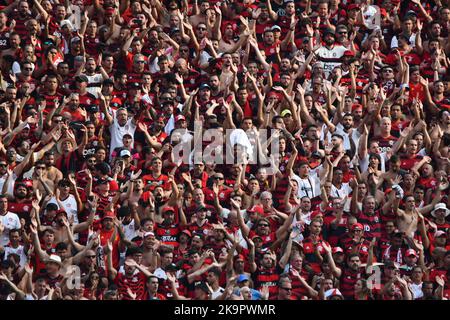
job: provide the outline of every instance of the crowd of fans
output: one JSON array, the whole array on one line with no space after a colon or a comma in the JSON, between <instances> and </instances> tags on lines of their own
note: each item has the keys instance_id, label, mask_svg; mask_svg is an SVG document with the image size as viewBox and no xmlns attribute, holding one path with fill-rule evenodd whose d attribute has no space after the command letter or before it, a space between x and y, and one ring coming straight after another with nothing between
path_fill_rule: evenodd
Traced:
<instances>
[{"instance_id":1,"label":"crowd of fans","mask_svg":"<svg viewBox=\"0 0 450 320\"><path fill-rule=\"evenodd\" d=\"M450 134L450 40L450 0L222 0L0 0L0 300L334 300L440 300L450 298L449 158ZM228 135L212 149L205 131ZM228 154L234 162L218 161ZM201 157L208 149L214 157Z\"/></svg>"}]
</instances>

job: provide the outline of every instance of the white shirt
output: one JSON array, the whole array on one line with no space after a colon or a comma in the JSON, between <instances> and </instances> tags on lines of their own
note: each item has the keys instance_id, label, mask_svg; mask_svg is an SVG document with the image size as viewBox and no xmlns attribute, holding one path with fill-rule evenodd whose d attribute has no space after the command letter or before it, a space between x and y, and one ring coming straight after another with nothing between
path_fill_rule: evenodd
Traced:
<instances>
[{"instance_id":1,"label":"white shirt","mask_svg":"<svg viewBox=\"0 0 450 320\"><path fill-rule=\"evenodd\" d=\"M27 257L25 252L24 251L24 247L23 245L19 245L17 248L13 248L10 246L5 246L4 249L5 253L4 254L4 258L7 259L7 257L11 254L16 254L20 257L20 261L19 263L21 267L24 267L27 262Z\"/></svg>"},{"instance_id":2,"label":"white shirt","mask_svg":"<svg viewBox=\"0 0 450 320\"><path fill-rule=\"evenodd\" d=\"M328 78L334 68L342 64L336 60L341 59L344 53L348 49L341 45L334 45L330 50L326 46L322 46L315 52L322 64L326 77Z\"/></svg>"},{"instance_id":3,"label":"white shirt","mask_svg":"<svg viewBox=\"0 0 450 320\"><path fill-rule=\"evenodd\" d=\"M369 164L369 155L365 155L367 156L363 159L359 159L359 163L361 171L361 172L365 172L368 170ZM381 164L380 162L381 170L381 171L385 172L386 170L386 169L385 165L387 156L386 157L386 152L383 152L379 154L381 159Z\"/></svg>"},{"instance_id":4,"label":"white shirt","mask_svg":"<svg viewBox=\"0 0 450 320\"><path fill-rule=\"evenodd\" d=\"M398 40L397 36L394 36L391 41L391 48L397 48L398 46ZM415 47L415 42L416 34L414 33L413 32L409 39L411 47Z\"/></svg>"},{"instance_id":5,"label":"white shirt","mask_svg":"<svg viewBox=\"0 0 450 320\"><path fill-rule=\"evenodd\" d=\"M294 174L292 178L296 180L298 184L298 197L302 199L305 195L311 199L319 195L320 193L320 181L316 175L312 175L310 174L307 178L303 179L298 176Z\"/></svg>"},{"instance_id":6,"label":"white shirt","mask_svg":"<svg viewBox=\"0 0 450 320\"><path fill-rule=\"evenodd\" d=\"M351 150L350 137L348 133L344 131L344 127L343 126L340 122L336 127L335 133L340 135L344 138L343 142L343 146L345 150ZM352 139L356 148L358 147L360 136L361 138L361 133L355 128L353 128L352 133ZM331 142L331 137L332 133L328 132L328 141Z\"/></svg>"},{"instance_id":7,"label":"white shirt","mask_svg":"<svg viewBox=\"0 0 450 320\"><path fill-rule=\"evenodd\" d=\"M79 223L78 214L78 210L77 203L74 196L71 194L64 200L60 200L62 207L63 210L66 211L69 221L73 218L73 222L75 226L77 224ZM55 197L51 197L53 198L47 203L53 203L57 205L59 205L58 204Z\"/></svg>"},{"instance_id":8,"label":"white shirt","mask_svg":"<svg viewBox=\"0 0 450 320\"><path fill-rule=\"evenodd\" d=\"M88 84L91 85L96 84L99 86L87 87L86 91L92 94L97 98L99 98L99 94L101 91L101 84L103 81L103 76L100 74L95 74L91 76L84 74L88 79Z\"/></svg>"},{"instance_id":9,"label":"white shirt","mask_svg":"<svg viewBox=\"0 0 450 320\"><path fill-rule=\"evenodd\" d=\"M0 216L0 220L4 228L3 232L0 235L0 245L2 246L6 246L9 242L9 231L13 229L20 229L21 227L20 220L17 214L10 212L8 212L4 215Z\"/></svg>"},{"instance_id":10,"label":"white shirt","mask_svg":"<svg viewBox=\"0 0 450 320\"><path fill-rule=\"evenodd\" d=\"M1 177L0 178L0 190L4 189L3 188L4 183L6 182L7 174L6 174ZM14 183L13 183L9 185L7 190L8 194L14 194ZM13 175L12 180L15 181L16 181L17 177L13 170Z\"/></svg>"},{"instance_id":11,"label":"white shirt","mask_svg":"<svg viewBox=\"0 0 450 320\"><path fill-rule=\"evenodd\" d=\"M122 224L124 230L125 238L128 240L130 240L136 237L137 235L137 230L135 230L135 220L133 219L128 225Z\"/></svg>"},{"instance_id":12,"label":"white shirt","mask_svg":"<svg viewBox=\"0 0 450 320\"><path fill-rule=\"evenodd\" d=\"M417 284L411 283L410 286L413 293L413 300L418 299L423 297L422 284L424 283Z\"/></svg>"},{"instance_id":13,"label":"white shirt","mask_svg":"<svg viewBox=\"0 0 450 320\"><path fill-rule=\"evenodd\" d=\"M133 138L136 129L136 125L133 123L133 119L132 118L128 119L128 120L124 126L120 126L117 121L116 117L116 113L114 110L113 115L113 121L111 126L110 127L111 140L110 149L110 156L115 149L115 148L124 146L123 145L123 140L122 142L123 137L126 133L130 134ZM134 146L134 142L133 140L131 147L133 148Z\"/></svg>"},{"instance_id":14,"label":"white shirt","mask_svg":"<svg viewBox=\"0 0 450 320\"><path fill-rule=\"evenodd\" d=\"M346 196L350 194L352 190L348 183L342 183L342 185L340 189L338 189L333 183L332 188L330 196L335 197L342 199Z\"/></svg>"},{"instance_id":15,"label":"white shirt","mask_svg":"<svg viewBox=\"0 0 450 320\"><path fill-rule=\"evenodd\" d=\"M224 290L224 288L220 287L219 287L217 291L214 291L211 295L212 300L214 300L221 296L223 294Z\"/></svg>"}]
</instances>

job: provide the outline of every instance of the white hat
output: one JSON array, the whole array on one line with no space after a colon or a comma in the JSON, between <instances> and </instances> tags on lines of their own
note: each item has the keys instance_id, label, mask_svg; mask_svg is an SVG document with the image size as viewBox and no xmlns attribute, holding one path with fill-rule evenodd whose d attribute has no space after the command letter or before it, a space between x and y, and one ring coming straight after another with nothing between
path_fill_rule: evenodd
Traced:
<instances>
[{"instance_id":1,"label":"white hat","mask_svg":"<svg viewBox=\"0 0 450 320\"><path fill-rule=\"evenodd\" d=\"M131 154L129 150L125 149L121 150L119 155L120 157L124 157L126 156L131 157Z\"/></svg>"},{"instance_id":2,"label":"white hat","mask_svg":"<svg viewBox=\"0 0 450 320\"><path fill-rule=\"evenodd\" d=\"M338 290L340 289L336 289L332 288L334 289L330 289L326 291L324 295L326 300L327 300L333 296L339 296L343 297L342 293Z\"/></svg>"},{"instance_id":3,"label":"white hat","mask_svg":"<svg viewBox=\"0 0 450 320\"><path fill-rule=\"evenodd\" d=\"M62 261L60 257L60 256L53 254L51 255L50 255L48 259L44 262L47 263L51 263L49 262L56 263L61 266L62 266Z\"/></svg>"},{"instance_id":4,"label":"white hat","mask_svg":"<svg viewBox=\"0 0 450 320\"><path fill-rule=\"evenodd\" d=\"M440 210L444 209L445 210L445 214L446 218L450 213L450 211L447 207L445 203L437 203L431 213L431 214L434 218L435 216L436 218L435 213L436 210Z\"/></svg>"},{"instance_id":5,"label":"white hat","mask_svg":"<svg viewBox=\"0 0 450 320\"><path fill-rule=\"evenodd\" d=\"M60 27L62 28L67 25L68 26L70 30L74 30L74 28L72 24L69 20L62 20L60 23Z\"/></svg>"}]
</instances>

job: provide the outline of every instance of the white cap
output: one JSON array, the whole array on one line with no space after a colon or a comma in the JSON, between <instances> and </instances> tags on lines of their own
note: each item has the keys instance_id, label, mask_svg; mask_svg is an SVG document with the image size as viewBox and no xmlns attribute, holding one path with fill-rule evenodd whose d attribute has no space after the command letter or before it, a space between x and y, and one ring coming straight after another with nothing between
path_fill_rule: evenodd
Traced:
<instances>
[{"instance_id":1,"label":"white cap","mask_svg":"<svg viewBox=\"0 0 450 320\"><path fill-rule=\"evenodd\" d=\"M119 155L120 157L124 157L126 156L131 157L131 154L129 150L123 149L125 150L121 150Z\"/></svg>"},{"instance_id":2,"label":"white cap","mask_svg":"<svg viewBox=\"0 0 450 320\"><path fill-rule=\"evenodd\" d=\"M343 296L339 290L340 289L336 289L332 288L334 289L330 289L326 291L324 295L326 300L328 300L330 297L335 296L339 296L343 297Z\"/></svg>"},{"instance_id":3,"label":"white cap","mask_svg":"<svg viewBox=\"0 0 450 320\"><path fill-rule=\"evenodd\" d=\"M61 260L60 256L53 254L52 254L48 257L50 258L46 260L47 263L50 262L56 263L60 265L62 265L62 260Z\"/></svg>"},{"instance_id":4,"label":"white cap","mask_svg":"<svg viewBox=\"0 0 450 320\"><path fill-rule=\"evenodd\" d=\"M434 207L434 208L431 213L432 216L435 217L435 211L440 210L445 210L445 214L446 218L450 213L450 211L447 207L445 203L437 203Z\"/></svg>"},{"instance_id":5,"label":"white cap","mask_svg":"<svg viewBox=\"0 0 450 320\"><path fill-rule=\"evenodd\" d=\"M74 30L74 28L72 24L69 20L62 20L60 24L61 29L62 28L67 25L68 26L70 30Z\"/></svg>"}]
</instances>

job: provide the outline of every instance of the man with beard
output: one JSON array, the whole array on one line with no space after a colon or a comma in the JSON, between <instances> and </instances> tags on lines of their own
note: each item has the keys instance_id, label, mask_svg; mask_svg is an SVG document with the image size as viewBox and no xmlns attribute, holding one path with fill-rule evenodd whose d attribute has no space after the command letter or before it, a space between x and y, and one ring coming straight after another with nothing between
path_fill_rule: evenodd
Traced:
<instances>
[{"instance_id":1,"label":"man with beard","mask_svg":"<svg viewBox=\"0 0 450 320\"><path fill-rule=\"evenodd\" d=\"M342 120L338 123L336 127L330 127L329 129L330 133L337 134L343 137L343 146L345 150L352 150L352 154L356 149L356 145L358 145L361 134L358 130L354 128L354 124L353 115L350 113L346 113L342 118Z\"/></svg>"},{"instance_id":2,"label":"man with beard","mask_svg":"<svg viewBox=\"0 0 450 320\"><path fill-rule=\"evenodd\" d=\"M344 54L344 52L348 50L343 46L335 43L335 35L334 30L330 29L326 29L323 34L323 40L325 43L325 45L318 48L315 52L318 58L322 63L324 72L327 78L328 78L331 73L333 69L341 64L341 59Z\"/></svg>"},{"instance_id":3,"label":"man with beard","mask_svg":"<svg viewBox=\"0 0 450 320\"><path fill-rule=\"evenodd\" d=\"M260 290L264 287L268 287L269 295L269 299L277 296L278 290L278 286L277 286L279 279L280 267L277 263L277 259L276 254L270 251L266 251L263 255L259 262L259 266L256 270L252 275L252 279L254 283L254 287L256 290Z\"/></svg>"},{"instance_id":4,"label":"man with beard","mask_svg":"<svg viewBox=\"0 0 450 320\"><path fill-rule=\"evenodd\" d=\"M75 76L83 75L87 77L88 81L88 87L87 91L97 98L98 98L101 90L101 83L105 80L109 78L108 74L106 72L103 68L101 64L97 67L97 64L93 57L87 59L85 63L82 64L76 73ZM97 72L97 68L101 72L99 73ZM84 73L81 72L85 69Z\"/></svg>"},{"instance_id":5,"label":"man with beard","mask_svg":"<svg viewBox=\"0 0 450 320\"><path fill-rule=\"evenodd\" d=\"M347 267L343 268L337 267L335 263L332 255L332 251L331 247L327 244L325 244L324 247L331 269L333 273L336 277L340 278L340 289L344 298L350 300L354 298L355 288L356 283L360 278L365 276L365 272L361 270L361 260L359 257L358 253L354 253L350 254L347 258Z\"/></svg>"},{"instance_id":6,"label":"man with beard","mask_svg":"<svg viewBox=\"0 0 450 320\"><path fill-rule=\"evenodd\" d=\"M153 275L147 270L147 268L139 264L130 257L125 260L124 265L124 273L119 272L113 267L111 253L112 255L112 246L110 241L107 246L108 257L107 268L109 279L113 281L117 285L123 300L141 300L145 299L147 278Z\"/></svg>"},{"instance_id":7,"label":"man with beard","mask_svg":"<svg viewBox=\"0 0 450 320\"><path fill-rule=\"evenodd\" d=\"M30 195L27 183L18 180L15 184L14 196L7 193L5 193L8 197L8 210L13 213L17 214L20 219L24 219L27 224L30 222L30 214L32 206L31 205L31 201L29 197Z\"/></svg>"},{"instance_id":8,"label":"man with beard","mask_svg":"<svg viewBox=\"0 0 450 320\"><path fill-rule=\"evenodd\" d=\"M56 185L63 177L62 173L59 169L55 167L55 156L53 151L47 151L44 155L44 162L46 166L46 177L50 180Z\"/></svg>"},{"instance_id":9,"label":"man with beard","mask_svg":"<svg viewBox=\"0 0 450 320\"><path fill-rule=\"evenodd\" d=\"M179 244L177 238L180 232L182 227L186 226L187 222L182 207L176 209L170 206L165 206L162 210L163 221L155 226L155 230L157 238L161 241L162 244L174 246L172 247L176 248ZM175 217L176 210L179 215L177 219Z\"/></svg>"}]
</instances>

